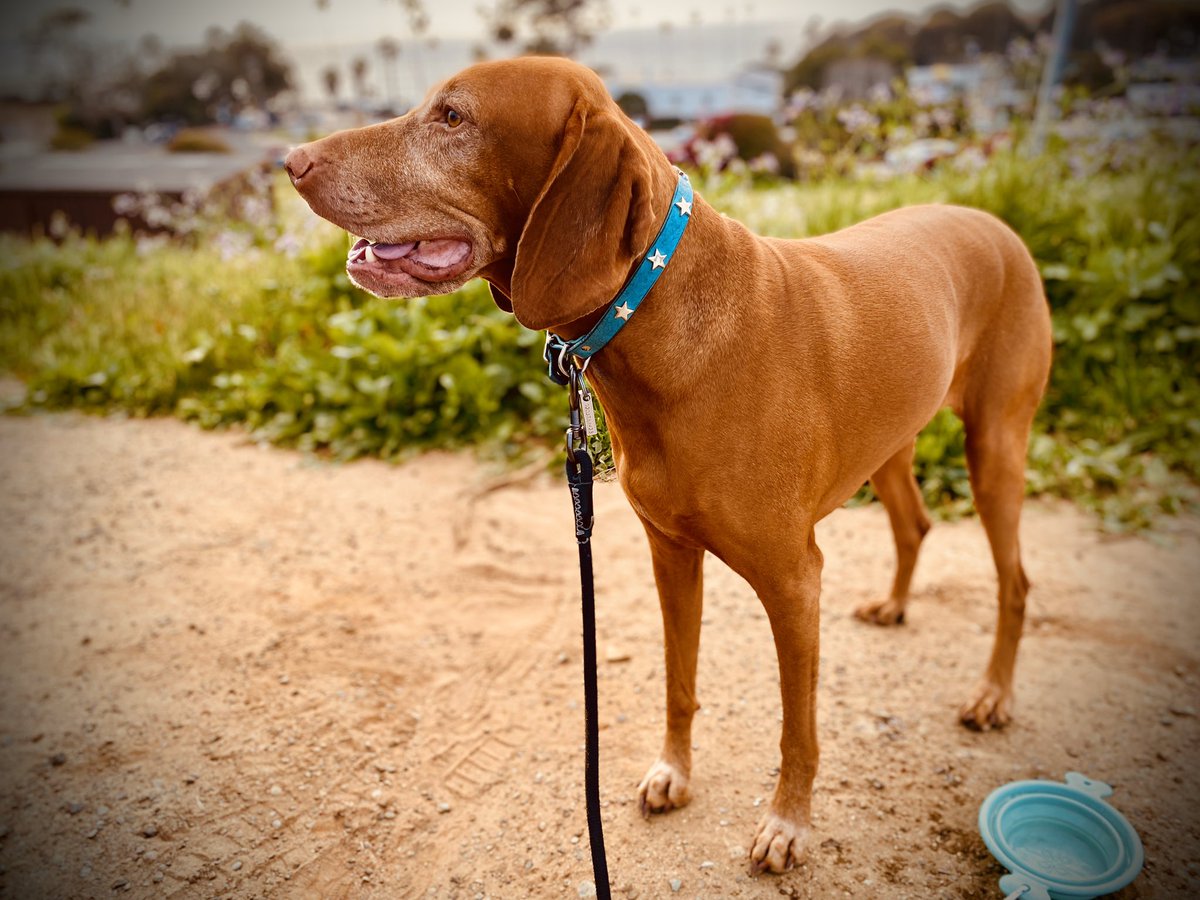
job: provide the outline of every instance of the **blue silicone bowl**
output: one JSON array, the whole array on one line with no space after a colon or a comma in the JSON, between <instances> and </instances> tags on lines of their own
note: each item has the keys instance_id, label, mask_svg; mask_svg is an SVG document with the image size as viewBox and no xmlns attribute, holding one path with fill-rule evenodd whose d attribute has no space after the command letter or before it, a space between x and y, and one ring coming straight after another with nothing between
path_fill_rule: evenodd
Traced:
<instances>
[{"instance_id":1,"label":"blue silicone bowl","mask_svg":"<svg viewBox=\"0 0 1200 900\"><path fill-rule=\"evenodd\" d=\"M1080 900L1109 894L1129 884L1141 870L1145 855L1138 835L1126 819L1103 799L1112 794L1111 786L1071 771L1063 783L1037 780L1012 782L994 790L985 800L979 811L979 828L986 845L999 862L1011 872L1000 880L1000 886L1007 896L1029 900Z\"/></svg>"}]
</instances>

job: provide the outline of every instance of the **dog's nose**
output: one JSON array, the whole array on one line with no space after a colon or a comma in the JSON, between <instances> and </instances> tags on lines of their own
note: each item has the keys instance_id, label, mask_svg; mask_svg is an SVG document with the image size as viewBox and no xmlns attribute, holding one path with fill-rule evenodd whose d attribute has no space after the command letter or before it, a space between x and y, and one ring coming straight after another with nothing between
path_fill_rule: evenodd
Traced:
<instances>
[{"instance_id":1,"label":"dog's nose","mask_svg":"<svg viewBox=\"0 0 1200 900\"><path fill-rule=\"evenodd\" d=\"M305 146L299 146L292 149L284 160L284 166L288 173L293 184L298 183L303 176L313 168L315 161Z\"/></svg>"}]
</instances>

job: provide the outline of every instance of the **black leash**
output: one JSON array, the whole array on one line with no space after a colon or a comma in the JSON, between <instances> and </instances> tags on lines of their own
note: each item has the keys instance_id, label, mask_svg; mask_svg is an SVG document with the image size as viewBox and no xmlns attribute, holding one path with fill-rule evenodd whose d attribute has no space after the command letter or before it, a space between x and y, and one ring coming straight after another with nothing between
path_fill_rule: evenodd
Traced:
<instances>
[{"instance_id":1,"label":"black leash","mask_svg":"<svg viewBox=\"0 0 1200 900\"><path fill-rule=\"evenodd\" d=\"M595 888L599 900L610 900L609 880L602 828L599 779L597 655L596 650L595 604L591 547L590 542L594 521L593 500L593 462L588 451L587 439L596 432L591 396L579 368L571 361L566 361L566 380L569 392L570 422L566 438L567 449L566 474L572 498L576 537L579 549L582 603L586 733L585 786L588 828Z\"/></svg>"}]
</instances>

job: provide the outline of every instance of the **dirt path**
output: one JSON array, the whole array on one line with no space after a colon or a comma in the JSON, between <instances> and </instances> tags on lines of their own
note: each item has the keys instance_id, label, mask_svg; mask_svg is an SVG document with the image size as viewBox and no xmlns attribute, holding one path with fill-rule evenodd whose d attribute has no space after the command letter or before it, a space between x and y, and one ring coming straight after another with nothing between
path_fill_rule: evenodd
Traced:
<instances>
[{"instance_id":1,"label":"dirt path","mask_svg":"<svg viewBox=\"0 0 1200 900\"><path fill-rule=\"evenodd\" d=\"M7 897L570 897L590 878L583 803L580 657L574 549L564 488L547 478L486 491L495 473L467 456L431 455L399 467L370 462L338 467L167 421L118 421L60 415L0 420L0 630L0 895ZM977 806L991 789L1011 779L1082 771L1116 786L1114 801L1143 835L1148 863L1125 897L1183 897L1200 893L1199 754L1200 521L1181 519L1153 538L1102 538L1085 516L1065 504L1031 504L1023 528L1033 590L1018 674L1018 721L1004 733L973 734L957 726L953 712L983 665L992 638L994 573L978 522L936 526L924 549L908 626L885 631L851 619L852 606L885 587L891 568L890 532L880 509L838 511L819 530L825 556L820 707L822 755L810 862L784 877L749 877L745 847L776 777L779 704L773 648L762 608L741 579L709 559L692 806L646 823L637 816L633 788L659 746L663 695L659 616L643 537L616 484L598 490L597 560L601 646L602 787L613 880L629 897L996 897L999 873L976 831Z\"/></svg>"}]
</instances>

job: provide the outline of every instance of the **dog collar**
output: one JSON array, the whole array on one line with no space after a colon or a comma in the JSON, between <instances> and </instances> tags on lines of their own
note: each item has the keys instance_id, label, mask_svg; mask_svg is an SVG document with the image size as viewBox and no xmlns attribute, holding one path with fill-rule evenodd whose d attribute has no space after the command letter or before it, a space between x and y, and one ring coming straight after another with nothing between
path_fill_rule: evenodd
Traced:
<instances>
[{"instance_id":1,"label":"dog collar","mask_svg":"<svg viewBox=\"0 0 1200 900\"><path fill-rule=\"evenodd\" d=\"M667 218L631 277L591 330L581 337L569 341L547 331L544 355L548 364L550 378L557 383L566 385L568 359L573 356L583 368L591 357L605 347L630 320L671 260L690 219L694 192L686 174L678 170L678 180Z\"/></svg>"}]
</instances>

